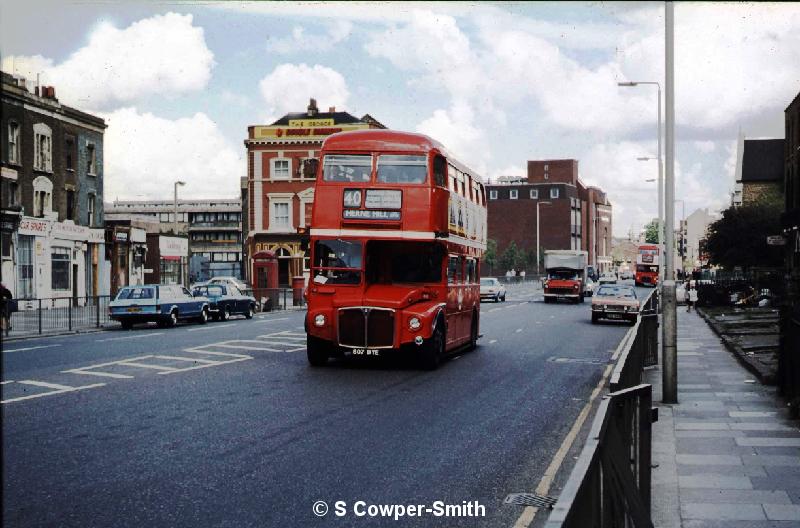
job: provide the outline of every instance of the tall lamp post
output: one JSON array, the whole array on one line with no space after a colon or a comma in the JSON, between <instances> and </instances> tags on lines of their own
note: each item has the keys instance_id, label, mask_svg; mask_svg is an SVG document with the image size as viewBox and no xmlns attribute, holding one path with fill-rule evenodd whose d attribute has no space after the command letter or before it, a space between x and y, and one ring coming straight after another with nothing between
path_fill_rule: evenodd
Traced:
<instances>
[{"instance_id":1,"label":"tall lamp post","mask_svg":"<svg viewBox=\"0 0 800 528\"><path fill-rule=\"evenodd\" d=\"M541 260L540 255L541 248L540 239L540 207L543 203L545 205L549 205L552 203L548 201L537 201L536 211L537 211L536 221L537 237L536 235L537 251L537 277L540 277L540 264Z\"/></svg>"},{"instance_id":2,"label":"tall lamp post","mask_svg":"<svg viewBox=\"0 0 800 528\"><path fill-rule=\"evenodd\" d=\"M178 233L178 186L183 186L187 183L183 181L175 181L174 184L174 211L173 232L176 236Z\"/></svg>"},{"instance_id":3,"label":"tall lamp post","mask_svg":"<svg viewBox=\"0 0 800 528\"><path fill-rule=\"evenodd\" d=\"M664 238L663 232L664 228L664 214L663 209L664 201L663 197L664 189L663 168L661 148L662 127L661 118L661 86L659 82L651 81L630 81L626 82L618 82L618 86L625 87L634 87L640 85L653 85L657 86L657 95L658 99L657 103L658 111L657 137L658 151L657 155L658 165L658 241L659 246L663 246ZM664 263L661 262L659 268L659 284L662 284L664 279ZM637 158L641 160L651 159L653 158ZM663 260L663 251L660 251L661 257Z\"/></svg>"}]
</instances>

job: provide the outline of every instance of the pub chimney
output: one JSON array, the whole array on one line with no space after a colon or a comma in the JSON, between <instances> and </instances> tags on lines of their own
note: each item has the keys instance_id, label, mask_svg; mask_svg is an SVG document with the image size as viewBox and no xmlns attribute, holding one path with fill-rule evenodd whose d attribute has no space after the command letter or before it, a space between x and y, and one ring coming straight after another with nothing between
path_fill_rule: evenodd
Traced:
<instances>
[{"instance_id":1,"label":"pub chimney","mask_svg":"<svg viewBox=\"0 0 800 528\"><path fill-rule=\"evenodd\" d=\"M316 116L319 112L315 98L311 98L308 106L307 109L308 116L311 117Z\"/></svg>"}]
</instances>

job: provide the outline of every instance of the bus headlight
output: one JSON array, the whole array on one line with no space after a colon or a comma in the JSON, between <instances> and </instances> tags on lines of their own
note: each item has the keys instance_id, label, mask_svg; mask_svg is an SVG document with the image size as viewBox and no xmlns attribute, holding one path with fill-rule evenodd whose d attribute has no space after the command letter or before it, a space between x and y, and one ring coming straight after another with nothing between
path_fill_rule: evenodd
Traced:
<instances>
[{"instance_id":1,"label":"bus headlight","mask_svg":"<svg viewBox=\"0 0 800 528\"><path fill-rule=\"evenodd\" d=\"M319 327L323 327L324 326L326 322L326 318L324 314L319 314L315 316L314 321L315 326Z\"/></svg>"},{"instance_id":2,"label":"bus headlight","mask_svg":"<svg viewBox=\"0 0 800 528\"><path fill-rule=\"evenodd\" d=\"M415 317L411 317L409 320L409 327L412 331L416 331L420 329L421 325L419 318Z\"/></svg>"}]
</instances>

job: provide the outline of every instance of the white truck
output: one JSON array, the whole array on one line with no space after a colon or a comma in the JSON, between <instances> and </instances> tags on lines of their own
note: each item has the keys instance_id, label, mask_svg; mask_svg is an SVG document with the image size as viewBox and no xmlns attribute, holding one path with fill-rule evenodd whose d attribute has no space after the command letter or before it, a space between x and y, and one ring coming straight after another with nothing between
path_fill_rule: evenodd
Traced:
<instances>
[{"instance_id":1,"label":"white truck","mask_svg":"<svg viewBox=\"0 0 800 528\"><path fill-rule=\"evenodd\" d=\"M543 284L545 303L555 302L559 299L567 299L578 303L583 302L587 280L588 252L580 250L546 250L545 255L545 268L547 275Z\"/></svg>"}]
</instances>

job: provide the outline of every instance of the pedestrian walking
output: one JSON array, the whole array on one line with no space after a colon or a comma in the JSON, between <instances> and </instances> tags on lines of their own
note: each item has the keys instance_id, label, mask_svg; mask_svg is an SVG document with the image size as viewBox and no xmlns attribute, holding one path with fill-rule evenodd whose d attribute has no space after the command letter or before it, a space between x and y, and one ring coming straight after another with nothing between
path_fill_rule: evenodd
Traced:
<instances>
[{"instance_id":1,"label":"pedestrian walking","mask_svg":"<svg viewBox=\"0 0 800 528\"><path fill-rule=\"evenodd\" d=\"M0 324L6 336L8 336L12 328L11 329L10 315L12 311L12 305L13 296L9 289L4 284L0 283Z\"/></svg>"},{"instance_id":2,"label":"pedestrian walking","mask_svg":"<svg viewBox=\"0 0 800 528\"><path fill-rule=\"evenodd\" d=\"M688 297L687 298L687 312L691 312L692 306L694 306L698 299L698 294L696 289L694 285L690 285L690 288L687 293Z\"/></svg>"}]
</instances>

